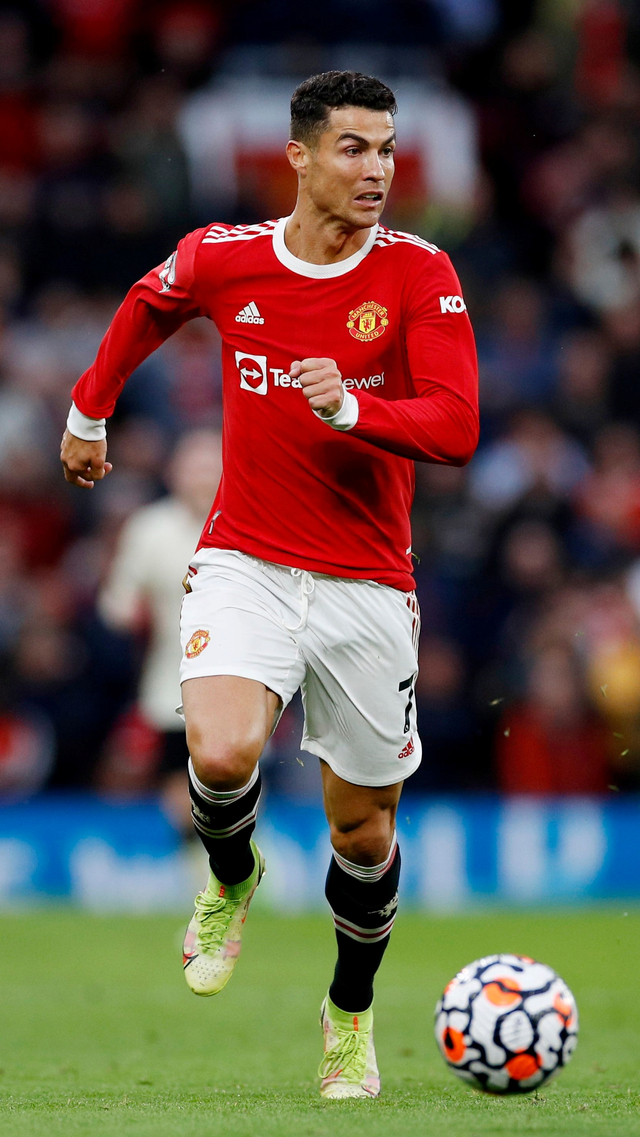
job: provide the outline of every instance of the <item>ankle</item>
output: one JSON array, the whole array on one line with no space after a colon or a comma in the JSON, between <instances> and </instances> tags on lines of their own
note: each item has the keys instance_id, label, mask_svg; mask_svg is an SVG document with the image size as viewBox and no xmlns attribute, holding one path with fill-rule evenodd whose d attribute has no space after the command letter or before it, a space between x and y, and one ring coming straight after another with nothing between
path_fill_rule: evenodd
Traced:
<instances>
[{"instance_id":1,"label":"ankle","mask_svg":"<svg viewBox=\"0 0 640 1137\"><path fill-rule=\"evenodd\" d=\"M330 990L327 999L327 1010L332 1023L340 1029L363 1031L371 1028L373 1021L373 1006L372 1001L367 1008L356 1010L346 1010L336 1004Z\"/></svg>"},{"instance_id":2,"label":"ankle","mask_svg":"<svg viewBox=\"0 0 640 1137\"><path fill-rule=\"evenodd\" d=\"M253 844L249 844L247 848L231 863L218 864L214 854L209 857L210 868L216 880L225 890L224 894L227 899L237 898L245 894L252 885L257 866L257 856L254 851Z\"/></svg>"}]
</instances>

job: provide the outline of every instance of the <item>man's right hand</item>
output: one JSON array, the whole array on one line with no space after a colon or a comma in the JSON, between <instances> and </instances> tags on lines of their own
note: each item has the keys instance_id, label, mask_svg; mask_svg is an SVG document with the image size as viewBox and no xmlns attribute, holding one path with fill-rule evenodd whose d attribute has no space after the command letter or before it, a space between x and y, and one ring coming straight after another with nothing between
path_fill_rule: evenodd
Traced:
<instances>
[{"instance_id":1,"label":"man's right hand","mask_svg":"<svg viewBox=\"0 0 640 1137\"><path fill-rule=\"evenodd\" d=\"M91 442L79 439L66 429L62 439L60 455L64 470L64 476L67 481L83 488L93 488L95 481L100 480L113 469L111 463L106 462L107 444L106 440Z\"/></svg>"}]
</instances>

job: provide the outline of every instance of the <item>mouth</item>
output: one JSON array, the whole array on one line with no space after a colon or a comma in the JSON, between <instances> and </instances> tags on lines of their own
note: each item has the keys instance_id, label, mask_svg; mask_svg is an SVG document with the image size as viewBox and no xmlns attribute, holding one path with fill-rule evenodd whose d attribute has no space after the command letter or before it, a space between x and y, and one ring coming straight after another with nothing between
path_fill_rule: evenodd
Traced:
<instances>
[{"instance_id":1,"label":"mouth","mask_svg":"<svg viewBox=\"0 0 640 1137\"><path fill-rule=\"evenodd\" d=\"M372 208L382 203L383 199L383 191L368 191L357 196L355 200L359 205L363 205L365 207Z\"/></svg>"}]
</instances>

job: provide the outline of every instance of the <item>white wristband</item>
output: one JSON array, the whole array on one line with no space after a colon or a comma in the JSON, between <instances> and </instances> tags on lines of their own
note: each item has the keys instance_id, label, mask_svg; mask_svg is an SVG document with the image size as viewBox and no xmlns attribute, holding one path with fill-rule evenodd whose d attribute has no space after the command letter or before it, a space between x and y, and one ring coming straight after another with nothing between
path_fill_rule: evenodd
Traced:
<instances>
[{"instance_id":1,"label":"white wristband","mask_svg":"<svg viewBox=\"0 0 640 1137\"><path fill-rule=\"evenodd\" d=\"M351 429L357 424L359 415L359 403L356 397L352 393L345 390L342 404L340 408L333 416L327 417L320 411L314 410L315 414L334 429L341 431L346 431Z\"/></svg>"},{"instance_id":2,"label":"white wristband","mask_svg":"<svg viewBox=\"0 0 640 1137\"><path fill-rule=\"evenodd\" d=\"M99 441L106 438L106 422L105 418L97 419L89 417L80 412L74 402L72 402L67 421L67 430L76 437L86 441Z\"/></svg>"}]
</instances>

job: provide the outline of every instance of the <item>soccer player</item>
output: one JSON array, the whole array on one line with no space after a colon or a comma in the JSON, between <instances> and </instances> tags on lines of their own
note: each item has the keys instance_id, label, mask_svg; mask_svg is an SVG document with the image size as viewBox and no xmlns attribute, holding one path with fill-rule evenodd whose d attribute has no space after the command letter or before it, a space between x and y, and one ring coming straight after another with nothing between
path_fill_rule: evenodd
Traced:
<instances>
[{"instance_id":1,"label":"soccer player","mask_svg":"<svg viewBox=\"0 0 640 1137\"><path fill-rule=\"evenodd\" d=\"M463 466L478 444L477 372L473 337L460 286L447 256L426 240L379 225L394 170L394 94L382 81L353 72L327 72L303 82L294 93L287 156L298 177L298 199L291 217L252 225L211 224L186 236L166 262L133 286L116 314L92 366L76 384L61 453L66 480L89 489L108 472L104 423L131 371L184 322L199 315L214 319L223 340L223 478L188 573L181 619L181 676L194 824L209 855L211 872L187 931L183 961L188 984L197 995L214 995L226 984L238 959L246 910L265 870L262 855L252 839L260 793L259 757L285 706L300 687L306 716L302 747L319 757L333 854L325 887L337 938L337 967L321 1012L325 1049L320 1071L323 1098L376 1097L381 1087L373 1043L373 981L389 940L396 911L400 861L394 821L403 782L422 758L414 705L419 619L411 567L410 513L416 460Z\"/></svg>"}]
</instances>

